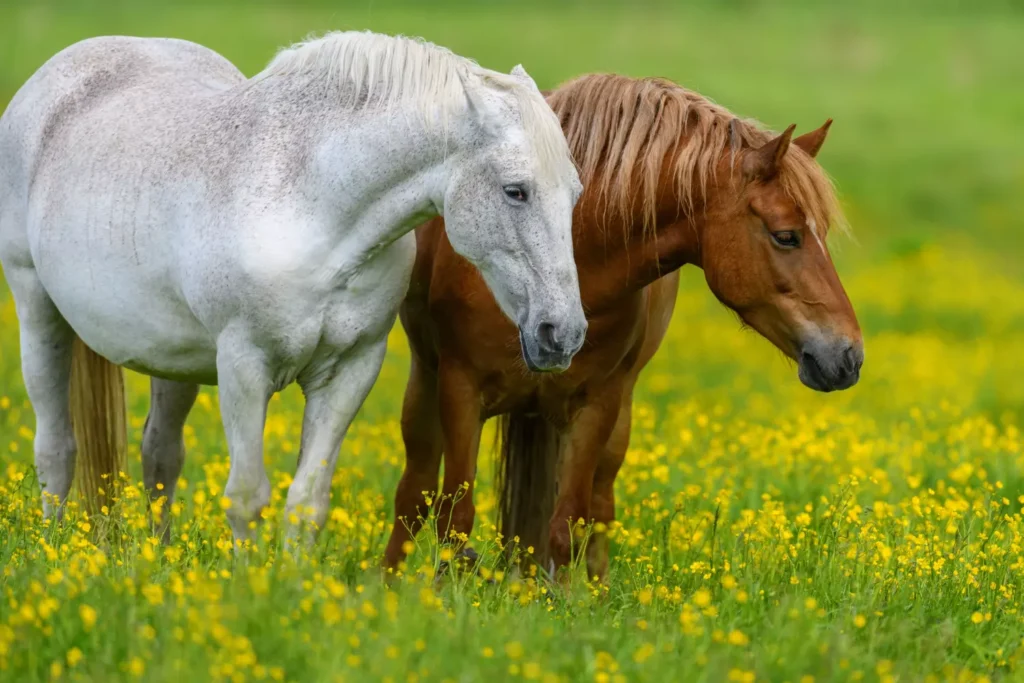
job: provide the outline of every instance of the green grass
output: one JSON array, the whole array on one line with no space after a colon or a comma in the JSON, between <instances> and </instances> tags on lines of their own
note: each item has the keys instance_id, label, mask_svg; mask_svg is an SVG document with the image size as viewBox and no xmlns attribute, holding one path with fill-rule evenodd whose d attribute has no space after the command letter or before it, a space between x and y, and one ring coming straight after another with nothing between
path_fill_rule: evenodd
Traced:
<instances>
[{"instance_id":1,"label":"green grass","mask_svg":"<svg viewBox=\"0 0 1024 683\"><path fill-rule=\"evenodd\" d=\"M865 332L867 360L860 386L826 397L799 387L793 367L714 302L697 270L686 270L674 326L638 390L635 433L617 491L619 516L609 586L591 586L580 575L568 590L504 576L493 584L471 574L433 582L440 550L423 534L408 577L387 589L375 568L390 521L390 503L403 459L397 419L408 359L397 331L384 371L344 447L334 490L335 513L318 548L295 565L275 546L280 487L262 548L246 567L232 561L220 498L227 473L215 391L205 390L188 427L188 457L171 550L150 546L143 504L131 486L109 520L91 520L119 531L101 554L80 518L54 529L40 521L31 466L32 416L21 385L13 304L0 285L0 444L7 466L0 474L0 678L19 682L64 677L86 680L147 679L421 680L773 680L945 680L1018 679L1022 642L1024 447L1024 242L1024 17L1013 3L857 3L850 5L738 2L679 6L666 3L297 3L150 4L70 2L0 5L0 104L50 55L81 37L115 33L183 37L216 48L251 75L277 48L316 30L365 28L425 36L496 69L522 62L543 88L591 70L666 76L773 127L809 130L831 116L836 122L819 159L838 181L856 236L832 240L837 263ZM272 402L267 453L275 484L286 484L297 450L301 400L294 388ZM484 463L475 544L495 569L489 463ZM139 477L138 437L148 402L145 379L131 377L132 479Z\"/></svg>"}]
</instances>

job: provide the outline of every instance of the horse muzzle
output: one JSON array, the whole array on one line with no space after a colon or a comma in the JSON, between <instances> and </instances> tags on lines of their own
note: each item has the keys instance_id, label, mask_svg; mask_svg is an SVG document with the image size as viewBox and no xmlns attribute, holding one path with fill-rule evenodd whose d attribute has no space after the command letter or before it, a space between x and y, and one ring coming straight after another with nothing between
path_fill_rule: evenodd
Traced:
<instances>
[{"instance_id":1,"label":"horse muzzle","mask_svg":"<svg viewBox=\"0 0 1024 683\"><path fill-rule=\"evenodd\" d=\"M569 367L573 358L583 345L587 328L586 320L580 315L580 321L569 321L557 323L549 319L542 319L540 323L529 327L523 325L519 326L519 335L523 358L528 368L534 372L562 372Z\"/></svg>"},{"instance_id":2,"label":"horse muzzle","mask_svg":"<svg viewBox=\"0 0 1024 683\"><path fill-rule=\"evenodd\" d=\"M860 378L860 369L864 364L864 348L862 344L843 339L830 344L815 343L805 344L800 354L800 380L806 386L817 391L840 391L851 388Z\"/></svg>"},{"instance_id":3,"label":"horse muzzle","mask_svg":"<svg viewBox=\"0 0 1024 683\"><path fill-rule=\"evenodd\" d=\"M816 391L827 392L842 390L852 387L858 382L864 359L863 343L842 339L831 343L813 342L804 345L798 360L800 381L808 387Z\"/></svg>"}]
</instances>

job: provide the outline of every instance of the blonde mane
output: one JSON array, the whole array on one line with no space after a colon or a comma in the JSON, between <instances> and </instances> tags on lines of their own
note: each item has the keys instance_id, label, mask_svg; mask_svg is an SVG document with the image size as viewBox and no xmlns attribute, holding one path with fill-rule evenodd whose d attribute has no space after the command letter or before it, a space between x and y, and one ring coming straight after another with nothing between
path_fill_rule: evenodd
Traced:
<instances>
[{"instance_id":1,"label":"blonde mane","mask_svg":"<svg viewBox=\"0 0 1024 683\"><path fill-rule=\"evenodd\" d=\"M566 141L558 121L542 96L531 83L514 75L503 74L480 67L476 62L422 39L386 35L365 31L331 32L321 37L308 39L281 50L257 78L302 73L323 77L327 82L341 86L351 109L409 106L427 117L437 114L445 131L452 114L466 107L465 79L472 77L484 85L511 94L517 104L522 126L539 159L541 171L560 172L573 163Z\"/></svg>"},{"instance_id":2,"label":"blonde mane","mask_svg":"<svg viewBox=\"0 0 1024 683\"><path fill-rule=\"evenodd\" d=\"M676 190L686 213L692 212L696 196L703 196L727 150L731 153L729 124L736 117L723 107L668 80L653 78L635 79L617 75L591 74L570 81L549 94L548 101L562 122L572 152L581 169L584 186L599 193L607 210L621 218L630 215L639 199L645 227L653 228L660 180L666 169L674 175ZM814 159L793 144L781 163L779 178L785 191L803 210L812 228L826 233L830 226L847 227L831 181ZM755 121L741 119L737 128L745 142L756 147L768 141L774 136ZM674 168L663 169L674 149Z\"/></svg>"}]
</instances>

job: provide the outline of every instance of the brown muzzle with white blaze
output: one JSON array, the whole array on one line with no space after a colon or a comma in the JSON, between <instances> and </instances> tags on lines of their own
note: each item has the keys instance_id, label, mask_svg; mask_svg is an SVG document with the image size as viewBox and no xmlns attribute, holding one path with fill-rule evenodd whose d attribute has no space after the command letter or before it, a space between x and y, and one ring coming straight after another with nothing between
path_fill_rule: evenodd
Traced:
<instances>
[{"instance_id":1,"label":"brown muzzle with white blaze","mask_svg":"<svg viewBox=\"0 0 1024 683\"><path fill-rule=\"evenodd\" d=\"M826 271L806 279L834 280L834 286L827 289L820 288L823 283L815 283L817 298L812 301L790 295L771 298L762 305L739 311L744 321L798 363L798 377L804 385L817 391L828 392L850 388L858 382L864 359L864 350L861 332L852 307L827 256L822 254L828 262Z\"/></svg>"},{"instance_id":2,"label":"brown muzzle with white blaze","mask_svg":"<svg viewBox=\"0 0 1024 683\"><path fill-rule=\"evenodd\" d=\"M798 377L804 385L816 391L829 392L850 388L858 382L864 359L864 350L861 332L852 307L844 291L840 286L812 302L791 298L773 299L761 306L739 311L743 320L798 364ZM832 273L838 287L838 278Z\"/></svg>"}]
</instances>

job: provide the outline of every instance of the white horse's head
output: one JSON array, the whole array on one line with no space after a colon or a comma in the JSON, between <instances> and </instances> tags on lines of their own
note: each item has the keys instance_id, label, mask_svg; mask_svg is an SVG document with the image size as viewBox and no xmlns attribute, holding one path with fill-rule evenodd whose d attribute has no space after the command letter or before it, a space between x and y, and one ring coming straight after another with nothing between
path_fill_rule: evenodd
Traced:
<instances>
[{"instance_id":1,"label":"white horse's head","mask_svg":"<svg viewBox=\"0 0 1024 683\"><path fill-rule=\"evenodd\" d=\"M525 362L534 371L564 370L583 343L587 327L582 307L572 243L572 212L583 189L560 126L533 80L518 65L509 76L479 69L470 71L461 78L468 104L463 143L450 159L449 185L443 202L446 232L455 251L478 267L504 314L518 326Z\"/></svg>"}]
</instances>

